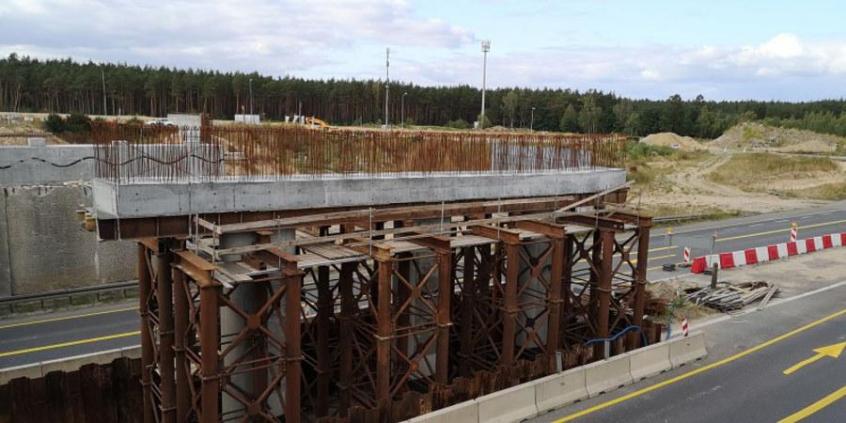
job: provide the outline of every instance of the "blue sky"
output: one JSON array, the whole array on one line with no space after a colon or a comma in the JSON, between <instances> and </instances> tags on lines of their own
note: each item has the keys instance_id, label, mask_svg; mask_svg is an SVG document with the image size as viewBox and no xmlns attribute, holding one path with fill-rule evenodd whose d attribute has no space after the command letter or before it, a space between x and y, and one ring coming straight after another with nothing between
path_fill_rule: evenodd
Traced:
<instances>
[{"instance_id":1,"label":"blue sky","mask_svg":"<svg viewBox=\"0 0 846 423\"><path fill-rule=\"evenodd\" d=\"M594 88L634 97L665 98L677 92L687 99L702 93L708 99L808 100L846 97L846 4L832 0L780 1L625 1L621 0L521 1L292 0L181 0L161 2L133 0L1 0L0 5L0 55L14 51L39 57L71 57L75 59L241 71L315 78L379 78L384 76L384 48L392 48L392 78L424 85L480 84L481 60L478 41L489 38L493 45L489 58L489 85L586 89Z\"/></svg>"}]
</instances>

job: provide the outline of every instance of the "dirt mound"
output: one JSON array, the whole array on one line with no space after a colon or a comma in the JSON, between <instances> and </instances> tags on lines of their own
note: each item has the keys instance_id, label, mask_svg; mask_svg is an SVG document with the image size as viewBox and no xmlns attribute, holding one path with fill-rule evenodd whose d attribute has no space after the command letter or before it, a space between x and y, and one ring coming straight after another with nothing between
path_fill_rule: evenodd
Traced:
<instances>
[{"instance_id":1,"label":"dirt mound","mask_svg":"<svg viewBox=\"0 0 846 423\"><path fill-rule=\"evenodd\" d=\"M665 132L650 135L641 139L640 142L648 145L668 147L685 151L703 150L706 148L693 138L685 136L681 136L671 132Z\"/></svg>"},{"instance_id":2,"label":"dirt mound","mask_svg":"<svg viewBox=\"0 0 846 423\"><path fill-rule=\"evenodd\" d=\"M752 150L790 152L797 153L833 153L839 144L846 145L846 138L804 130L775 127L753 122L747 122L735 126L729 129L721 136L709 144L713 147L721 149L747 151Z\"/></svg>"}]
</instances>

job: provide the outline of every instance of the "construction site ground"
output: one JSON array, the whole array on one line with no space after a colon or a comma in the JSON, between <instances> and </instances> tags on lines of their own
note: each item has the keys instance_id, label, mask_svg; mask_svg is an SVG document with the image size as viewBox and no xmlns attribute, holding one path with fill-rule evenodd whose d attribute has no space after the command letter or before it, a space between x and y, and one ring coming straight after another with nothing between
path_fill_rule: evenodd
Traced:
<instances>
[{"instance_id":1,"label":"construction site ground","mask_svg":"<svg viewBox=\"0 0 846 423\"><path fill-rule=\"evenodd\" d=\"M747 282L764 281L774 284L779 288L778 292L769 303L768 306L788 299L824 289L846 281L846 248L835 248L794 257L784 260L725 270L718 272L718 281L736 284ZM679 291L689 288L710 286L711 275L699 274L685 274L662 280L652 281L650 292L666 301L672 301ZM722 313L706 307L687 303L677 310L673 326L673 333L680 329L680 320L684 317L688 318L693 329L697 328L697 322L707 321ZM743 312L759 308L760 302L754 302L746 307Z\"/></svg>"}]
</instances>

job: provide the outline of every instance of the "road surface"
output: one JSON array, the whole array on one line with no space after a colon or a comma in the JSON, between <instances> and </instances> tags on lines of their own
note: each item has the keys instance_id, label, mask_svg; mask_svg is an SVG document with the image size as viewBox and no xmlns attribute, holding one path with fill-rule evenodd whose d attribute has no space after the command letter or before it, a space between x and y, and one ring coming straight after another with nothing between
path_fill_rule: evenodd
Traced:
<instances>
[{"instance_id":1,"label":"road surface","mask_svg":"<svg viewBox=\"0 0 846 423\"><path fill-rule=\"evenodd\" d=\"M839 284L833 289L771 306L761 311L721 321L704 328L709 352L706 360L570 406L537 417L531 422L615 422L638 423L669 422L809 422L832 423L846 421L846 338L846 284Z\"/></svg>"},{"instance_id":2,"label":"road surface","mask_svg":"<svg viewBox=\"0 0 846 423\"><path fill-rule=\"evenodd\" d=\"M4 368L138 344L138 315L134 304L130 303L118 307L102 308L31 317L20 321L10 320L0 321L0 369ZM846 230L846 203L833 203L822 208L785 212L674 227L671 240L666 228L655 228L652 233L649 256L648 277L652 282L688 271L666 272L661 270L663 264L682 262L682 247L692 247L694 256L710 253L713 244L715 252L729 251L787 241L791 221L799 222L799 237L803 238ZM716 233L716 243L712 237Z\"/></svg>"}]
</instances>

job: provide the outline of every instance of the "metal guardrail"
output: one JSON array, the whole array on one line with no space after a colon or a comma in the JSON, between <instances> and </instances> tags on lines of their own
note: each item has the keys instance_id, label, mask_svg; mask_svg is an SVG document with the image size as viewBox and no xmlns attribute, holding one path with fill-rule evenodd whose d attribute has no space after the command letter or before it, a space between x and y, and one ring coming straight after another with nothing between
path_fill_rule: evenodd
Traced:
<instances>
[{"instance_id":1,"label":"metal guardrail","mask_svg":"<svg viewBox=\"0 0 846 423\"><path fill-rule=\"evenodd\" d=\"M0 315L6 315L18 312L28 312L46 309L56 308L57 300L68 298L67 306L92 302L88 301L74 303L74 297L93 297L93 303L102 302L105 294L112 294L105 298L111 300L118 298L130 298L136 296L137 279L129 281L53 291L44 293L16 295L0 298ZM21 310L21 305L26 305L25 310ZM53 301L52 306L47 303Z\"/></svg>"}]
</instances>

